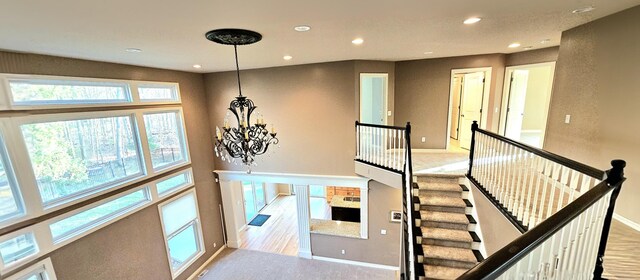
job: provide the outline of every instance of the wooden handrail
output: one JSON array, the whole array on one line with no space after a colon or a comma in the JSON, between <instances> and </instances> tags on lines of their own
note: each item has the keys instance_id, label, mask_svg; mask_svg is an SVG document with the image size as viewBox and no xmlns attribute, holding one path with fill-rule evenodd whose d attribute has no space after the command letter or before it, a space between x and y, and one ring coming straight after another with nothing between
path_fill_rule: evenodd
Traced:
<instances>
[{"instance_id":1,"label":"wooden handrail","mask_svg":"<svg viewBox=\"0 0 640 280\"><path fill-rule=\"evenodd\" d=\"M590 176L599 180L605 180L605 171L589 166L584 164L561 156L544 150L521 143L489 131L482 129L478 128L474 131L484 134L502 141L539 156L555 162Z\"/></svg>"},{"instance_id":2,"label":"wooden handrail","mask_svg":"<svg viewBox=\"0 0 640 280\"><path fill-rule=\"evenodd\" d=\"M408 127L396 126L392 126L375 124L363 123L358 122L360 121L356 121L355 124L357 126L361 126L372 127L389 129L404 130L408 129L406 128Z\"/></svg>"}]
</instances>

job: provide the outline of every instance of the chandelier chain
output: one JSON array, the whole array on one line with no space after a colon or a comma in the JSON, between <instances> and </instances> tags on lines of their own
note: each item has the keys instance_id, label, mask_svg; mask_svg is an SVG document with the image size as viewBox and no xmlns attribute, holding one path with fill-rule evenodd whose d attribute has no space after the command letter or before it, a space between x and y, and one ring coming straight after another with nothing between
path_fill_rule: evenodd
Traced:
<instances>
[{"instance_id":1,"label":"chandelier chain","mask_svg":"<svg viewBox=\"0 0 640 280\"><path fill-rule=\"evenodd\" d=\"M242 96L241 86L240 77L240 72L239 68L238 55L237 46L238 45L234 44L235 57L236 69L237 77L239 92L239 96Z\"/></svg>"}]
</instances>

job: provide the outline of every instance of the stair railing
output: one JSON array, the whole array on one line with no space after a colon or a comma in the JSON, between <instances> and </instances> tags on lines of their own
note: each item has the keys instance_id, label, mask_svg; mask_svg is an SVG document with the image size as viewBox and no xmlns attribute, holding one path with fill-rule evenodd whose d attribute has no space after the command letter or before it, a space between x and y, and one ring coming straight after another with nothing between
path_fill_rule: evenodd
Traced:
<instances>
[{"instance_id":1,"label":"stair railing","mask_svg":"<svg viewBox=\"0 0 640 280\"><path fill-rule=\"evenodd\" d=\"M420 227L414 223L415 217L419 217L419 209L415 207L418 202L413 194L412 184L413 180L410 137L411 127L410 122L404 127L367 124L356 121L356 161L364 163L402 175L403 212L402 223L402 231L403 238L400 264L402 280L418 280L420 276L424 274L423 267L417 262L417 256L422 254L422 248L416 239L416 233Z\"/></svg>"},{"instance_id":2,"label":"stair railing","mask_svg":"<svg viewBox=\"0 0 640 280\"><path fill-rule=\"evenodd\" d=\"M367 124L356 121L356 156L355 160L361 162L366 163L384 169L399 173L404 172L406 157L405 152L408 146L406 139L407 128L398 126L389 126L373 124Z\"/></svg>"},{"instance_id":3,"label":"stair railing","mask_svg":"<svg viewBox=\"0 0 640 280\"><path fill-rule=\"evenodd\" d=\"M606 172L540 149L523 144L494 133L479 128L475 120L472 127L472 142L470 152L470 160L467 176L521 232L534 227L560 210L595 186L603 180Z\"/></svg>"},{"instance_id":4,"label":"stair railing","mask_svg":"<svg viewBox=\"0 0 640 280\"><path fill-rule=\"evenodd\" d=\"M612 169L606 172L608 178L600 183L536 226L458 278L463 280L480 279L602 279L603 265L603 259L616 200L622 185L625 180L623 172L626 163L621 160L613 160Z\"/></svg>"}]
</instances>

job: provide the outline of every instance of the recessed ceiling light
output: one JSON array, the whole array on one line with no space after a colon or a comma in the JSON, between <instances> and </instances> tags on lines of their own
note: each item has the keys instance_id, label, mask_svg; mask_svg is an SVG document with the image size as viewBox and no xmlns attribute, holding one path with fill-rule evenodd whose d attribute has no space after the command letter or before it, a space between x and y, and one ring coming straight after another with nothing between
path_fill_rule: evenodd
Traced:
<instances>
[{"instance_id":1,"label":"recessed ceiling light","mask_svg":"<svg viewBox=\"0 0 640 280\"><path fill-rule=\"evenodd\" d=\"M507 47L512 48L516 48L521 46L521 44L516 42L517 43L512 43Z\"/></svg>"},{"instance_id":2,"label":"recessed ceiling light","mask_svg":"<svg viewBox=\"0 0 640 280\"><path fill-rule=\"evenodd\" d=\"M539 42L542 44L546 44L550 42L550 39L545 39Z\"/></svg>"},{"instance_id":3,"label":"recessed ceiling light","mask_svg":"<svg viewBox=\"0 0 640 280\"><path fill-rule=\"evenodd\" d=\"M131 53L138 53L142 52L142 50L138 48L128 48L124 50Z\"/></svg>"},{"instance_id":4,"label":"recessed ceiling light","mask_svg":"<svg viewBox=\"0 0 640 280\"><path fill-rule=\"evenodd\" d=\"M424 52L425 55L433 54L433 51L426 51L428 52Z\"/></svg>"},{"instance_id":5,"label":"recessed ceiling light","mask_svg":"<svg viewBox=\"0 0 640 280\"><path fill-rule=\"evenodd\" d=\"M298 25L300 26L296 26L295 25L294 30L300 32L305 32L310 30L311 28L310 26L304 25Z\"/></svg>"},{"instance_id":6,"label":"recessed ceiling light","mask_svg":"<svg viewBox=\"0 0 640 280\"><path fill-rule=\"evenodd\" d=\"M481 18L477 17L473 17L466 19L463 23L468 25L476 23L482 20Z\"/></svg>"},{"instance_id":7,"label":"recessed ceiling light","mask_svg":"<svg viewBox=\"0 0 640 280\"><path fill-rule=\"evenodd\" d=\"M529 46L522 48L525 50L529 50L533 49L533 46Z\"/></svg>"},{"instance_id":8,"label":"recessed ceiling light","mask_svg":"<svg viewBox=\"0 0 640 280\"><path fill-rule=\"evenodd\" d=\"M585 7L573 10L572 13L577 14L583 13L590 12L596 9L592 6L587 6L589 7Z\"/></svg>"},{"instance_id":9,"label":"recessed ceiling light","mask_svg":"<svg viewBox=\"0 0 640 280\"><path fill-rule=\"evenodd\" d=\"M293 57L289 55L286 55L282 57L284 58L282 59L287 60L291 60Z\"/></svg>"},{"instance_id":10,"label":"recessed ceiling light","mask_svg":"<svg viewBox=\"0 0 640 280\"><path fill-rule=\"evenodd\" d=\"M352 39L352 43L356 45L360 45L363 44L364 40L361 38L357 38L353 40Z\"/></svg>"},{"instance_id":11,"label":"recessed ceiling light","mask_svg":"<svg viewBox=\"0 0 640 280\"><path fill-rule=\"evenodd\" d=\"M203 67L202 66L198 64L194 64L196 65L193 65L193 68L199 69Z\"/></svg>"}]
</instances>

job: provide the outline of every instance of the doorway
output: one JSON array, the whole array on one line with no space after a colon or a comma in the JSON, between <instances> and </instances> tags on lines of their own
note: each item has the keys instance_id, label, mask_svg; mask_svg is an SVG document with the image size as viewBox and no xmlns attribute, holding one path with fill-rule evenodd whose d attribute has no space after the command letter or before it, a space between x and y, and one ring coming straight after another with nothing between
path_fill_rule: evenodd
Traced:
<instances>
[{"instance_id":1,"label":"doorway","mask_svg":"<svg viewBox=\"0 0 640 280\"><path fill-rule=\"evenodd\" d=\"M364 123L373 124L386 125L388 112L387 105L388 83L388 73L360 73L360 122Z\"/></svg>"},{"instance_id":2,"label":"doorway","mask_svg":"<svg viewBox=\"0 0 640 280\"><path fill-rule=\"evenodd\" d=\"M450 93L450 101L446 148L449 150L470 149L471 137L471 126L473 121L477 121L481 128L485 128L487 119L486 114L488 110L488 94L490 86L491 68L461 69L452 70Z\"/></svg>"},{"instance_id":3,"label":"doorway","mask_svg":"<svg viewBox=\"0 0 640 280\"><path fill-rule=\"evenodd\" d=\"M243 198L244 202L245 220L247 224L253 220L257 215L266 205L266 198L264 188L264 184L260 183L248 181L242 181Z\"/></svg>"},{"instance_id":4,"label":"doorway","mask_svg":"<svg viewBox=\"0 0 640 280\"><path fill-rule=\"evenodd\" d=\"M505 74L506 79L505 88L503 92L503 101L500 127L499 132L506 137L539 148L543 147L552 88L555 66L555 62L508 67L507 66Z\"/></svg>"}]
</instances>

